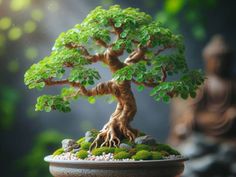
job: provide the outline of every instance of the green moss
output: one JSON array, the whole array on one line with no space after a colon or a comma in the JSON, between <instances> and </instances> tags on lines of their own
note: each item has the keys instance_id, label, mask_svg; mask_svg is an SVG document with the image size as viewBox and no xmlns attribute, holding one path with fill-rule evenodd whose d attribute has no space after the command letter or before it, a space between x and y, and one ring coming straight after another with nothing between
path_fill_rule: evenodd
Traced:
<instances>
[{"instance_id":1,"label":"green moss","mask_svg":"<svg viewBox=\"0 0 236 177\"><path fill-rule=\"evenodd\" d=\"M92 137L96 138L99 132L97 129L91 129L90 131L92 135Z\"/></svg>"},{"instance_id":2,"label":"green moss","mask_svg":"<svg viewBox=\"0 0 236 177\"><path fill-rule=\"evenodd\" d=\"M152 149L149 145L143 144L137 144L135 147L136 150L139 151L144 150L151 151Z\"/></svg>"},{"instance_id":3,"label":"green moss","mask_svg":"<svg viewBox=\"0 0 236 177\"><path fill-rule=\"evenodd\" d=\"M129 152L131 155L135 155L137 152L138 151L134 148L133 148L129 150Z\"/></svg>"},{"instance_id":4,"label":"green moss","mask_svg":"<svg viewBox=\"0 0 236 177\"><path fill-rule=\"evenodd\" d=\"M143 132L138 132L138 137L143 136L147 135Z\"/></svg>"},{"instance_id":5,"label":"green moss","mask_svg":"<svg viewBox=\"0 0 236 177\"><path fill-rule=\"evenodd\" d=\"M173 155L180 155L180 153L174 149L169 146L170 145L164 144L157 144L157 146L156 150L162 152L160 151L165 151L170 154Z\"/></svg>"},{"instance_id":6,"label":"green moss","mask_svg":"<svg viewBox=\"0 0 236 177\"><path fill-rule=\"evenodd\" d=\"M152 158L152 153L146 150L140 150L142 151L138 151L133 157L132 155L132 159L137 160L151 160Z\"/></svg>"},{"instance_id":7,"label":"green moss","mask_svg":"<svg viewBox=\"0 0 236 177\"><path fill-rule=\"evenodd\" d=\"M116 154L120 152L128 152L128 150L124 148L115 148L114 151L115 155Z\"/></svg>"},{"instance_id":8,"label":"green moss","mask_svg":"<svg viewBox=\"0 0 236 177\"><path fill-rule=\"evenodd\" d=\"M104 147L99 147L101 148L96 148L92 150L92 154L96 156L102 155L103 153L107 154L110 153L114 153L115 149L116 148Z\"/></svg>"},{"instance_id":9,"label":"green moss","mask_svg":"<svg viewBox=\"0 0 236 177\"><path fill-rule=\"evenodd\" d=\"M91 143L89 142L83 142L80 144L82 149L85 150L89 150L89 149L91 145Z\"/></svg>"},{"instance_id":10,"label":"green moss","mask_svg":"<svg viewBox=\"0 0 236 177\"><path fill-rule=\"evenodd\" d=\"M77 139L77 144L81 145L81 143L85 142L85 137L80 138L78 141Z\"/></svg>"},{"instance_id":11,"label":"green moss","mask_svg":"<svg viewBox=\"0 0 236 177\"><path fill-rule=\"evenodd\" d=\"M76 155L78 158L83 159L84 159L88 157L88 152L85 150L80 150Z\"/></svg>"},{"instance_id":12,"label":"green moss","mask_svg":"<svg viewBox=\"0 0 236 177\"><path fill-rule=\"evenodd\" d=\"M169 156L170 154L168 152L164 151L160 151L160 152L162 155L162 156L166 157L164 156Z\"/></svg>"},{"instance_id":13,"label":"green moss","mask_svg":"<svg viewBox=\"0 0 236 177\"><path fill-rule=\"evenodd\" d=\"M161 153L157 151L153 151L151 152L152 154L152 160L158 160L163 159L163 157Z\"/></svg>"},{"instance_id":14,"label":"green moss","mask_svg":"<svg viewBox=\"0 0 236 177\"><path fill-rule=\"evenodd\" d=\"M53 156L59 155L63 153L64 151L64 149L62 148L58 149L57 150L53 152Z\"/></svg>"},{"instance_id":15,"label":"green moss","mask_svg":"<svg viewBox=\"0 0 236 177\"><path fill-rule=\"evenodd\" d=\"M126 159L131 157L131 156L128 152L122 151L114 155L114 159Z\"/></svg>"},{"instance_id":16,"label":"green moss","mask_svg":"<svg viewBox=\"0 0 236 177\"><path fill-rule=\"evenodd\" d=\"M135 144L127 139L124 139L120 142L123 143L127 144L133 147Z\"/></svg>"}]
</instances>

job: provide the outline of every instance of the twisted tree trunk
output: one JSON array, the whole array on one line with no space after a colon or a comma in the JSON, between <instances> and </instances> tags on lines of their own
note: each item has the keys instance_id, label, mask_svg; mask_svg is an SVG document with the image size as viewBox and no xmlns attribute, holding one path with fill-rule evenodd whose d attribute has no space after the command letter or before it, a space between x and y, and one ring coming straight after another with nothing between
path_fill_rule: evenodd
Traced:
<instances>
[{"instance_id":1,"label":"twisted tree trunk","mask_svg":"<svg viewBox=\"0 0 236 177\"><path fill-rule=\"evenodd\" d=\"M120 144L120 139L127 138L131 141L133 141L137 135L138 131L130 127L130 123L133 119L137 111L135 99L132 92L131 87L131 81L116 82L115 80L109 80L103 87L99 89L94 89L100 94L104 94L108 92L116 97L118 103L115 112L110 116L110 120L106 123L91 146L91 148L99 146L116 146ZM112 53L108 51L102 61L107 64L112 73L113 73L125 66L125 64L120 61L116 56L117 54Z\"/></svg>"}]
</instances>

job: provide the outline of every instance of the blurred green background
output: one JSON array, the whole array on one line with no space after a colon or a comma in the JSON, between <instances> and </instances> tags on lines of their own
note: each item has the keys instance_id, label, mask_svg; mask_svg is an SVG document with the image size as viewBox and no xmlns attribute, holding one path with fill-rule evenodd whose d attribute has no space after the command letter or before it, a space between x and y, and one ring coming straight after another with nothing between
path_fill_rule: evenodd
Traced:
<instances>
[{"instance_id":1,"label":"blurred green background","mask_svg":"<svg viewBox=\"0 0 236 177\"><path fill-rule=\"evenodd\" d=\"M55 112L49 113L39 113L34 111L34 106L37 96L43 93L27 89L23 82L23 77L24 73L29 66L38 61L49 53L57 36L62 32L81 22L88 12L99 5L106 7L113 4L119 4L123 7L137 7L161 21L164 25L170 28L177 33L183 34L185 38L187 62L191 68L203 68L201 53L202 48L212 35L219 33L224 35L231 45L235 48L235 36L236 26L234 17L236 13L234 9L236 6L236 1L230 0L226 1L220 0L100 0L43 0L39 1L33 0L0 0L0 114L0 136L1 144L0 153L2 164L2 171L1 173L3 177L13 177L18 176L31 177L50 176L48 170L48 165L43 162L43 157L49 154L55 149L60 146L60 141L64 138L79 138L87 130L91 128L101 128L115 108L115 103L108 104L102 99L91 105L86 101L81 100L72 106L72 112L67 114ZM147 91L141 94L135 91L138 107L138 113L134 121L134 126L154 136L160 141L165 141L169 131L169 106L162 103L157 103L149 96ZM104 72L105 79L109 78L105 70ZM55 89L50 92L58 91Z\"/></svg>"}]
</instances>

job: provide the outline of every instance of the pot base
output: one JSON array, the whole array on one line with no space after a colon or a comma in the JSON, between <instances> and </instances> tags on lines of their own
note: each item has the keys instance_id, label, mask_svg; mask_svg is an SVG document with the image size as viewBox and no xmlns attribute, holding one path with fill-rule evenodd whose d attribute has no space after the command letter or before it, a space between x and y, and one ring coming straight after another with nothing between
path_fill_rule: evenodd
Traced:
<instances>
[{"instance_id":1,"label":"pot base","mask_svg":"<svg viewBox=\"0 0 236 177\"><path fill-rule=\"evenodd\" d=\"M53 156L47 156L44 160L50 163L50 173L55 177L177 177L183 172L184 168L184 162L188 158L180 158L172 160L173 159L163 160L156 160L134 161L102 161L70 160L56 160L51 157Z\"/></svg>"}]
</instances>

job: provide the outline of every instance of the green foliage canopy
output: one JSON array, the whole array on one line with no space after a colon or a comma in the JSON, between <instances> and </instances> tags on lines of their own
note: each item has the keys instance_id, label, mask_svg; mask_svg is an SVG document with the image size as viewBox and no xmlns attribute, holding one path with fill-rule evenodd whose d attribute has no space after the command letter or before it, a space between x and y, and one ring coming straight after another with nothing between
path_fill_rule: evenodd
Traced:
<instances>
[{"instance_id":1,"label":"green foliage canopy","mask_svg":"<svg viewBox=\"0 0 236 177\"><path fill-rule=\"evenodd\" d=\"M79 91L73 86L77 86L85 88L91 85L94 85L96 81L100 79L99 71L89 66L96 61L98 56L106 54L108 49L120 56L119 51L130 53L127 59L123 62L125 66L113 74L113 79L119 82L129 80L137 84L140 91L146 86L153 86L151 94L157 101L161 99L167 103L172 96L180 96L186 99L189 95L193 97L196 95L195 91L204 79L200 71L189 71L185 61L183 40L181 36L173 34L169 29L163 27L158 21L152 20L151 16L134 8L121 9L119 5L115 5L106 10L99 6L89 13L82 23L76 25L71 29L61 34L57 39L52 50L51 54L36 64L32 65L25 74L25 83L30 89L34 88L41 89L48 85L55 85L64 84L69 86L62 89L61 94L56 96L44 95L37 99L36 110L43 110L50 111L54 109L64 112L70 111L69 105L69 101L78 98ZM178 74L182 75L178 81L166 81L168 75ZM139 60L133 60L133 55L140 50L144 53ZM90 102L94 102L94 97L89 97Z\"/></svg>"}]
</instances>

